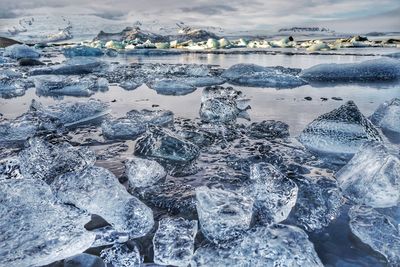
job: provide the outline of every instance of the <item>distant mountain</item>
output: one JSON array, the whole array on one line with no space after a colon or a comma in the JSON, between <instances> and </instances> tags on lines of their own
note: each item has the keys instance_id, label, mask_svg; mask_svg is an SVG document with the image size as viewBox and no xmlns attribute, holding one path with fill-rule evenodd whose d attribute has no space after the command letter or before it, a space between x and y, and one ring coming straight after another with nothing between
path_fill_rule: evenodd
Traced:
<instances>
[{"instance_id":1,"label":"distant mountain","mask_svg":"<svg viewBox=\"0 0 400 267\"><path fill-rule=\"evenodd\" d=\"M292 27L290 28L282 28L277 31L280 32L335 32L328 29L329 28L321 27Z\"/></svg>"}]
</instances>

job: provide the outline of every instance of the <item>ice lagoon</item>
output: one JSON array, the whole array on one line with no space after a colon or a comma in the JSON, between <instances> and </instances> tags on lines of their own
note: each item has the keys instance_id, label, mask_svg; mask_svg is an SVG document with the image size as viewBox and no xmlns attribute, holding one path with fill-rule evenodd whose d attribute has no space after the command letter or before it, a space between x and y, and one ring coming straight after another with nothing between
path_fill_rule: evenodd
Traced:
<instances>
[{"instance_id":1,"label":"ice lagoon","mask_svg":"<svg viewBox=\"0 0 400 267\"><path fill-rule=\"evenodd\" d=\"M116 42L99 48L72 50L74 46L19 47L0 49L0 123L0 213L3 219L0 225L0 265L9 266L116 266L313 266L398 266L400 262L400 188L399 131L400 60L386 55L398 52L398 46L374 47L364 41L366 47L346 48L315 52L300 47L280 48L239 48L190 51L184 48L168 49L143 48L120 52ZM17 62L20 57L38 60L47 66L30 60L30 67ZM215 42L207 41L196 46L212 46ZM268 42L269 46L290 42ZM67 265L77 261L80 265ZM151 46L150 42L138 45Z\"/></svg>"}]
</instances>

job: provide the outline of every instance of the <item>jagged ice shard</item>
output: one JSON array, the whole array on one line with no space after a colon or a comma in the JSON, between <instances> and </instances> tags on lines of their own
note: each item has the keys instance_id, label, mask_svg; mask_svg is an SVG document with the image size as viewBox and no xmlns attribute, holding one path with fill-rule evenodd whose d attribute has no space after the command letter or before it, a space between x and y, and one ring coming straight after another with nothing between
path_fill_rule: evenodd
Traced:
<instances>
[{"instance_id":1,"label":"jagged ice shard","mask_svg":"<svg viewBox=\"0 0 400 267\"><path fill-rule=\"evenodd\" d=\"M194 251L194 239L197 233L198 223L196 220L191 221L180 218L175 219L169 218L165 218L160 220L158 229L153 238L154 260L155 263L163 265L188 266L193 255Z\"/></svg>"},{"instance_id":2,"label":"jagged ice shard","mask_svg":"<svg viewBox=\"0 0 400 267\"><path fill-rule=\"evenodd\" d=\"M125 162L125 172L128 179L128 183L130 188L141 187L146 187L150 186L159 182L165 178L167 174L163 167L157 162L152 160L143 159L136 157L131 159L130 159Z\"/></svg>"},{"instance_id":3,"label":"jagged ice shard","mask_svg":"<svg viewBox=\"0 0 400 267\"><path fill-rule=\"evenodd\" d=\"M142 266L143 259L140 254L139 250L135 244L114 244L112 247L104 249L101 251L100 255L103 260L107 265L110 264L115 267L138 267Z\"/></svg>"},{"instance_id":4,"label":"jagged ice shard","mask_svg":"<svg viewBox=\"0 0 400 267\"><path fill-rule=\"evenodd\" d=\"M58 203L56 199L53 195L49 186L45 182L26 178L28 179L13 179L0 181L0 255L0 265L13 267L28 266L38 266L48 264L74 255L80 253L89 248L94 240L95 235L84 229L84 225L90 220L90 217L77 208Z\"/></svg>"},{"instance_id":5,"label":"jagged ice shard","mask_svg":"<svg viewBox=\"0 0 400 267\"><path fill-rule=\"evenodd\" d=\"M244 267L262 267L269 266L292 267L322 267L323 265L314 249L313 244L309 241L306 233L297 227L279 224L269 227L261 227L253 229L246 233L243 238L235 242L231 243L227 249L214 247L202 247L197 249L190 265L194 267L221 266Z\"/></svg>"},{"instance_id":6,"label":"jagged ice shard","mask_svg":"<svg viewBox=\"0 0 400 267\"><path fill-rule=\"evenodd\" d=\"M378 141L382 140L377 130L370 121L366 118L364 116L353 101L349 101L338 108L320 116L312 122L304 129L298 138L301 143L309 150L317 154L347 159L347 160L351 158L353 154L357 152L362 143L369 140Z\"/></svg>"},{"instance_id":7,"label":"jagged ice shard","mask_svg":"<svg viewBox=\"0 0 400 267\"><path fill-rule=\"evenodd\" d=\"M380 105L375 112L371 115L370 119L373 124L381 128L384 133L388 136L392 136L398 139L400 138L400 98L393 98L392 100L386 101Z\"/></svg>"},{"instance_id":8,"label":"jagged ice shard","mask_svg":"<svg viewBox=\"0 0 400 267\"><path fill-rule=\"evenodd\" d=\"M99 167L91 167L79 172L70 172L58 177L52 184L52 188L59 199L66 203L74 205L93 214L99 215L112 225L116 231L129 233L131 238L141 237L148 233L152 228L154 223L152 210L136 198L129 194L124 187L112 173L106 169Z\"/></svg>"},{"instance_id":9,"label":"jagged ice shard","mask_svg":"<svg viewBox=\"0 0 400 267\"><path fill-rule=\"evenodd\" d=\"M218 244L237 239L247 230L249 229L253 216L253 206L254 202L252 198L240 194L235 192L218 189L210 189L204 186L196 189L196 206L202 233L213 243Z\"/></svg>"},{"instance_id":10,"label":"jagged ice shard","mask_svg":"<svg viewBox=\"0 0 400 267\"><path fill-rule=\"evenodd\" d=\"M370 246L374 250L385 256L390 266L400 266L400 234L398 226L392 224L389 218L370 207L362 206L353 206L349 212L351 230L362 242Z\"/></svg>"},{"instance_id":11,"label":"jagged ice shard","mask_svg":"<svg viewBox=\"0 0 400 267\"><path fill-rule=\"evenodd\" d=\"M354 156L336 175L338 181L345 195L357 203L366 205L377 208L382 208L395 206L400 203L400 160L398 156L390 152L383 144L371 141L363 144Z\"/></svg>"}]
</instances>

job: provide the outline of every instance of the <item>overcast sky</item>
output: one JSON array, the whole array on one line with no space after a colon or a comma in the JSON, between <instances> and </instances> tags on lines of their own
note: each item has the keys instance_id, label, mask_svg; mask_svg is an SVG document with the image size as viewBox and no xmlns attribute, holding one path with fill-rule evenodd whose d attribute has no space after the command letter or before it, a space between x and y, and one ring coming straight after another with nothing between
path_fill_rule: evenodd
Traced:
<instances>
[{"instance_id":1,"label":"overcast sky","mask_svg":"<svg viewBox=\"0 0 400 267\"><path fill-rule=\"evenodd\" d=\"M374 30L379 27L389 30L400 29L400 0L394 0L294 0L231 0L227 1L205 0L180 1L176 0L38 0L0 0L0 18L9 18L49 14L61 15L82 14L90 14L109 19L115 19L128 22L147 19L151 19L168 22L179 20L191 24L221 27L228 29L265 29L290 26L307 25L321 26L325 25L334 27L336 22L340 27L355 28L359 27ZM368 18L374 19L372 23L368 23Z\"/></svg>"}]
</instances>

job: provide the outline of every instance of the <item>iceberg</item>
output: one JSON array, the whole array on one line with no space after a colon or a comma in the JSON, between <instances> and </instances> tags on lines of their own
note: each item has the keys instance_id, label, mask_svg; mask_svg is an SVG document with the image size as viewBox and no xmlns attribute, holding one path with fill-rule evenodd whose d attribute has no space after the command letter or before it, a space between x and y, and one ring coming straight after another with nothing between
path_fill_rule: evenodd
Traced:
<instances>
[{"instance_id":1,"label":"iceberg","mask_svg":"<svg viewBox=\"0 0 400 267\"><path fill-rule=\"evenodd\" d=\"M39 52L35 49L28 46L24 44L15 44L5 48L4 55L4 56L9 57L16 59L25 58L39 58L40 56L40 52Z\"/></svg>"},{"instance_id":2,"label":"iceberg","mask_svg":"<svg viewBox=\"0 0 400 267\"><path fill-rule=\"evenodd\" d=\"M111 264L112 266L121 267L138 267L142 266L143 260L141 256L138 248L135 244L131 243L127 243L123 244L114 244L112 247L104 249L101 251L100 255L103 260L107 265Z\"/></svg>"},{"instance_id":3,"label":"iceberg","mask_svg":"<svg viewBox=\"0 0 400 267\"><path fill-rule=\"evenodd\" d=\"M53 105L46 107L36 100L32 100L30 109L34 114L40 118L58 122L59 123L66 127L72 127L89 123L96 122L102 119L110 112L109 105L99 100L94 99L90 99L86 101L70 102L63 102Z\"/></svg>"},{"instance_id":4,"label":"iceberg","mask_svg":"<svg viewBox=\"0 0 400 267\"><path fill-rule=\"evenodd\" d=\"M152 229L154 223L152 210L136 198L129 194L124 187L112 173L106 169L99 167L89 167L82 171L69 172L56 178L51 185L53 190L58 198L65 203L70 204L87 211L92 214L98 215L105 219L117 231L127 233L133 238L144 236Z\"/></svg>"},{"instance_id":5,"label":"iceberg","mask_svg":"<svg viewBox=\"0 0 400 267\"><path fill-rule=\"evenodd\" d=\"M400 79L400 63L398 60L389 58L380 58L369 60L359 63L354 63L338 64L334 63L328 64L320 64L304 70L300 74L301 78L309 82L337 82L341 83L350 82L365 82L388 81L394 81Z\"/></svg>"},{"instance_id":6,"label":"iceberg","mask_svg":"<svg viewBox=\"0 0 400 267\"><path fill-rule=\"evenodd\" d=\"M373 124L382 129L383 133L389 137L393 137L392 139L396 140L400 138L400 98L395 98L389 101L386 101L380 105L375 112L371 115L370 119Z\"/></svg>"},{"instance_id":7,"label":"iceberg","mask_svg":"<svg viewBox=\"0 0 400 267\"><path fill-rule=\"evenodd\" d=\"M356 235L361 241L369 246L374 250L383 255L387 260L390 266L399 266L400 262L400 235L398 227L392 224L389 218L370 207L362 206L353 206L349 212L351 232Z\"/></svg>"},{"instance_id":8,"label":"iceberg","mask_svg":"<svg viewBox=\"0 0 400 267\"><path fill-rule=\"evenodd\" d=\"M186 266L189 265L194 252L194 240L197 233L198 224L196 220L189 221L180 217L175 219L167 218L160 220L158 228L153 238L154 262L161 265Z\"/></svg>"},{"instance_id":9,"label":"iceberg","mask_svg":"<svg viewBox=\"0 0 400 267\"><path fill-rule=\"evenodd\" d=\"M129 111L125 117L114 119L109 119L105 120L102 124L102 132L104 136L108 139L135 139L145 132L149 126L166 126L173 123L174 117L173 113L171 111L163 110L150 110L144 109L142 110L135 110Z\"/></svg>"},{"instance_id":10,"label":"iceberg","mask_svg":"<svg viewBox=\"0 0 400 267\"><path fill-rule=\"evenodd\" d=\"M19 155L19 159L21 164L20 169L23 176L45 181L46 183L51 184L57 176L59 176L68 172L83 170L93 165L96 159L95 153L86 147L74 147L67 143L53 144L36 137L28 140L28 147L21 151Z\"/></svg>"},{"instance_id":11,"label":"iceberg","mask_svg":"<svg viewBox=\"0 0 400 267\"><path fill-rule=\"evenodd\" d=\"M298 176L291 179L297 184L298 189L297 200L288 219L292 223L301 227L307 231L313 231L321 229L329 225L332 221L338 217L343 201L341 192L338 186L337 181L332 178L321 176L314 176L310 177Z\"/></svg>"},{"instance_id":12,"label":"iceberg","mask_svg":"<svg viewBox=\"0 0 400 267\"><path fill-rule=\"evenodd\" d=\"M227 79L231 83L237 85L256 87L265 87L288 88L298 87L307 84L302 78L298 77L299 69L286 68L282 67L265 67L253 64L237 64L232 66L226 70L222 73L222 77Z\"/></svg>"},{"instance_id":13,"label":"iceberg","mask_svg":"<svg viewBox=\"0 0 400 267\"><path fill-rule=\"evenodd\" d=\"M76 208L58 203L56 199L53 195L49 186L41 181L30 179L27 176L26 179L13 179L0 181L0 197L1 201L0 210L1 221L0 222L0 239L1 243L0 250L0 265L13 267L28 266L39 266L48 264L80 253L89 248L94 240L95 235L84 229L84 225L91 220L89 216Z\"/></svg>"},{"instance_id":14,"label":"iceberg","mask_svg":"<svg viewBox=\"0 0 400 267\"><path fill-rule=\"evenodd\" d=\"M252 197L254 200L254 210L259 221L263 224L272 224L281 222L287 218L296 202L298 191L296 183L286 177L272 165L268 163L258 163L250 166L250 184L245 187L243 191L244 195Z\"/></svg>"},{"instance_id":15,"label":"iceberg","mask_svg":"<svg viewBox=\"0 0 400 267\"><path fill-rule=\"evenodd\" d=\"M155 161L134 157L136 158L128 159L125 163L125 173L128 178L129 188L141 187L147 187L160 182L165 178L167 174L164 169L160 164Z\"/></svg>"},{"instance_id":16,"label":"iceberg","mask_svg":"<svg viewBox=\"0 0 400 267\"><path fill-rule=\"evenodd\" d=\"M277 224L270 227L262 227L253 229L247 232L241 239L236 242L231 243L229 248L219 248L211 246L197 249L191 261L191 266L196 267L221 266L241 267L244 266L260 267L269 266L295 267L322 267L323 265L316 252L313 245L308 239L307 233L298 228L293 226Z\"/></svg>"},{"instance_id":17,"label":"iceberg","mask_svg":"<svg viewBox=\"0 0 400 267\"><path fill-rule=\"evenodd\" d=\"M393 154L381 143L369 141L364 143L350 161L336 173L337 180L344 194L357 203L367 205L376 208L384 208L400 205L400 160L398 156Z\"/></svg>"},{"instance_id":18,"label":"iceberg","mask_svg":"<svg viewBox=\"0 0 400 267\"><path fill-rule=\"evenodd\" d=\"M64 48L62 51L65 57L69 58L82 56L87 57L92 57L101 56L105 53L101 50L103 49L91 47L90 46L78 45L79 46L75 46Z\"/></svg>"},{"instance_id":19,"label":"iceberg","mask_svg":"<svg viewBox=\"0 0 400 267\"><path fill-rule=\"evenodd\" d=\"M201 229L201 231L207 239L216 244L222 244L225 242L237 239L249 229L253 216L253 206L254 202L252 198L240 194L235 192L219 189L211 189L204 186L196 188L196 206Z\"/></svg>"},{"instance_id":20,"label":"iceberg","mask_svg":"<svg viewBox=\"0 0 400 267\"><path fill-rule=\"evenodd\" d=\"M338 108L320 116L305 127L298 139L309 151L322 155L327 155L348 160L357 152L362 143L369 140L378 141L382 140L377 130L369 120L361 113L356 105L353 101L349 101Z\"/></svg>"}]
</instances>

